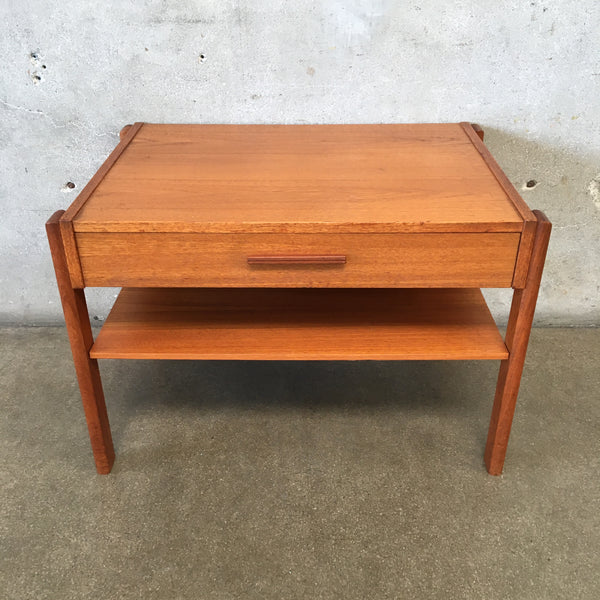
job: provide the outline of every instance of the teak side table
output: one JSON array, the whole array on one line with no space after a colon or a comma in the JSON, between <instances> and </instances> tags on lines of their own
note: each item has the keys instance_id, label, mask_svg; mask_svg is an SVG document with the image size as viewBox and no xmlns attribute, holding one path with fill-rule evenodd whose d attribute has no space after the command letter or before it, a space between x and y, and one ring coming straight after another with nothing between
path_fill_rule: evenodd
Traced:
<instances>
[{"instance_id":1,"label":"teak side table","mask_svg":"<svg viewBox=\"0 0 600 600\"><path fill-rule=\"evenodd\" d=\"M109 474L115 457L97 359L391 360L496 359L501 363L484 458L489 473L499 475L502 471L551 228L543 213L530 210L484 146L482 129L472 124L372 125L165 125L137 123L122 130L120 143L67 210L54 213L46 226L97 470ZM123 287L97 338L93 339L83 288L98 286ZM514 288L505 341L501 337L481 293L480 287Z\"/></svg>"}]
</instances>

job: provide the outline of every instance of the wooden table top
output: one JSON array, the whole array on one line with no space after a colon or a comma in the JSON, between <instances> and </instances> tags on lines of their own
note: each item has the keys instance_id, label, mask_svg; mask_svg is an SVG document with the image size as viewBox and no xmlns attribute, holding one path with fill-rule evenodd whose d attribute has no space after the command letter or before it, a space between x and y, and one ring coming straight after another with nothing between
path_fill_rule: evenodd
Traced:
<instances>
[{"instance_id":1,"label":"wooden table top","mask_svg":"<svg viewBox=\"0 0 600 600\"><path fill-rule=\"evenodd\" d=\"M164 125L139 123L132 126L106 162L62 218L73 222L75 232L334 232L475 232L490 231L515 232L523 230L523 222L535 219L469 124L305 125Z\"/></svg>"}]
</instances>

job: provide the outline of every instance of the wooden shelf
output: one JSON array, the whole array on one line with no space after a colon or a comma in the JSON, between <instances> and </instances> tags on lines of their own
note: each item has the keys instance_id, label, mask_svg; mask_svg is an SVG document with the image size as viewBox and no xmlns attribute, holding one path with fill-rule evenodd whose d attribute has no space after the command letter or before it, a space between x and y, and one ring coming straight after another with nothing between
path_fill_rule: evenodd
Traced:
<instances>
[{"instance_id":1,"label":"wooden shelf","mask_svg":"<svg viewBox=\"0 0 600 600\"><path fill-rule=\"evenodd\" d=\"M91 358L148 359L326 360L432 360L507 359L508 352L479 289L229 289L197 288L124 288L121 293L90 351Z\"/></svg>"}]
</instances>

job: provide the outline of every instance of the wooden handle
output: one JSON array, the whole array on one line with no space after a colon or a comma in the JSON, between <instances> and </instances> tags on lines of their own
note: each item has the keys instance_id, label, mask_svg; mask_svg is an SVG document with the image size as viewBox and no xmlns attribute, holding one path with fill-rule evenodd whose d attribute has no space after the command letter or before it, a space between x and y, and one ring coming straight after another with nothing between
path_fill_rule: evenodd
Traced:
<instances>
[{"instance_id":1,"label":"wooden handle","mask_svg":"<svg viewBox=\"0 0 600 600\"><path fill-rule=\"evenodd\" d=\"M262 256L250 256L246 258L249 265L274 265L289 264L298 265L321 264L346 264L346 255L284 255L266 256Z\"/></svg>"}]
</instances>

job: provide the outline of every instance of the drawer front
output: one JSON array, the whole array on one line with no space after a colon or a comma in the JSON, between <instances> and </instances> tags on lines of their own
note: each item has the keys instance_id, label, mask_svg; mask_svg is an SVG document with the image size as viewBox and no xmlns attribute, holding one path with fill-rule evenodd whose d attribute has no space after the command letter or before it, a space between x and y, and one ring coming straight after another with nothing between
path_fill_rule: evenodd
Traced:
<instances>
[{"instance_id":1,"label":"drawer front","mask_svg":"<svg viewBox=\"0 0 600 600\"><path fill-rule=\"evenodd\" d=\"M95 233L79 232L76 239L86 286L193 287L511 287L520 234L516 233L316 234L110 233Z\"/></svg>"}]
</instances>

